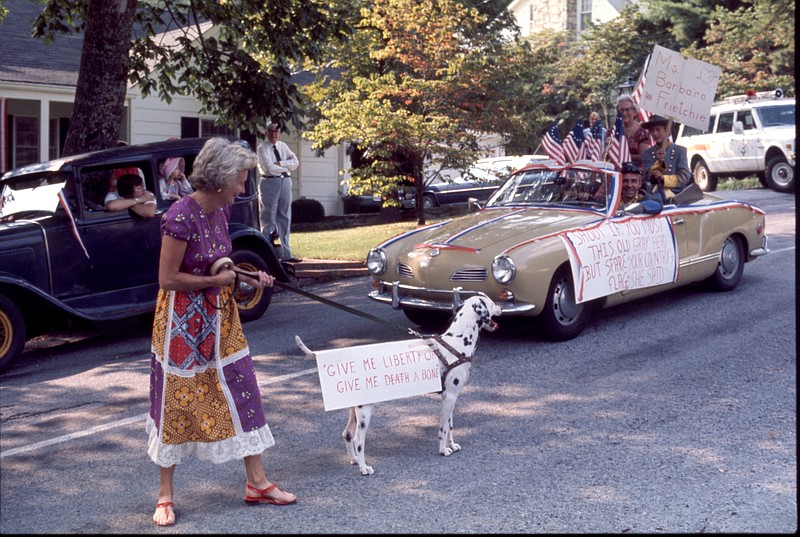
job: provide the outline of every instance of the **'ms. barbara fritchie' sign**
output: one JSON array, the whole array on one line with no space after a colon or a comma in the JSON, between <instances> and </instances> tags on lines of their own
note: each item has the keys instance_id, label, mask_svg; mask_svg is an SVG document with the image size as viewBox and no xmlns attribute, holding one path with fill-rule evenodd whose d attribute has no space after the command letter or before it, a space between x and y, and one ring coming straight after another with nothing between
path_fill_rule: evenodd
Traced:
<instances>
[{"instance_id":1,"label":"'ms. barbara fritchie' sign","mask_svg":"<svg viewBox=\"0 0 800 537\"><path fill-rule=\"evenodd\" d=\"M705 131L708 127L710 111L715 95L720 76L720 68L711 64L682 56L678 53L655 44L645 75L645 82L639 106L650 113L661 115L667 118Z\"/></svg>"},{"instance_id":2,"label":"'ms. barbara fritchie' sign","mask_svg":"<svg viewBox=\"0 0 800 537\"><path fill-rule=\"evenodd\" d=\"M441 383L438 358L421 338L401 341L349 347L315 352L324 405L326 411L441 391Z\"/></svg>"}]
</instances>

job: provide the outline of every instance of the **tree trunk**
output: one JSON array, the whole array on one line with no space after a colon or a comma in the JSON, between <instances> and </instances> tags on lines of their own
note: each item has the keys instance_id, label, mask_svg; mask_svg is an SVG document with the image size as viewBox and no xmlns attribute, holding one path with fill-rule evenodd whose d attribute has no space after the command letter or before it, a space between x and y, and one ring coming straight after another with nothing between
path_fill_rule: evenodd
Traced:
<instances>
[{"instance_id":1,"label":"tree trunk","mask_svg":"<svg viewBox=\"0 0 800 537\"><path fill-rule=\"evenodd\" d=\"M62 155L64 156L113 147L117 144L123 115L129 68L129 55L134 15L138 0L89 0L81 60L74 107Z\"/></svg>"}]
</instances>

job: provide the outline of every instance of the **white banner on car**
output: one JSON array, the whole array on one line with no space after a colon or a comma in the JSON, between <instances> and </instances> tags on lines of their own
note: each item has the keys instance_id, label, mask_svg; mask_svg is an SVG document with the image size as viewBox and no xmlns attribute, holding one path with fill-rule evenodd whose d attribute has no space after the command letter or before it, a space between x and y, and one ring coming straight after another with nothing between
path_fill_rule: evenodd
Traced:
<instances>
[{"instance_id":1,"label":"white banner on car","mask_svg":"<svg viewBox=\"0 0 800 537\"><path fill-rule=\"evenodd\" d=\"M705 131L708 127L710 111L713 104L720 76L720 68L702 61L685 57L673 51L655 44L645 75L645 82L639 104L644 110Z\"/></svg>"},{"instance_id":2,"label":"white banner on car","mask_svg":"<svg viewBox=\"0 0 800 537\"><path fill-rule=\"evenodd\" d=\"M669 218L665 216L642 218L631 217L612 221L604 221L595 227L567 232L562 238L567 246L575 289L575 301L580 303L616 293L674 282L678 274L678 258L675 238Z\"/></svg>"},{"instance_id":3,"label":"white banner on car","mask_svg":"<svg viewBox=\"0 0 800 537\"><path fill-rule=\"evenodd\" d=\"M349 347L315 352L325 411L373 403L441 391L441 381L438 358L422 338L400 341Z\"/></svg>"}]
</instances>

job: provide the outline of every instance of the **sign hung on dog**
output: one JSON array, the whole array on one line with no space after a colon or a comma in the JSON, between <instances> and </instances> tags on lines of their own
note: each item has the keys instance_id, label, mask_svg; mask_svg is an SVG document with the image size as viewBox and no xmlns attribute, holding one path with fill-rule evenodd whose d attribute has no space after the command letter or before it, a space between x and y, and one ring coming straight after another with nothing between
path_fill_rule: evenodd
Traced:
<instances>
[{"instance_id":1,"label":"sign hung on dog","mask_svg":"<svg viewBox=\"0 0 800 537\"><path fill-rule=\"evenodd\" d=\"M676 240L668 216L653 218L628 218L612 222L605 221L599 225L566 233L562 238L567 246L575 288L576 302L581 303L614 293L675 282L678 272L678 260Z\"/></svg>"},{"instance_id":2,"label":"sign hung on dog","mask_svg":"<svg viewBox=\"0 0 800 537\"><path fill-rule=\"evenodd\" d=\"M407 340L334 349L315 352L325 410L327 411L441 391L441 383L438 358L422 339Z\"/></svg>"}]
</instances>

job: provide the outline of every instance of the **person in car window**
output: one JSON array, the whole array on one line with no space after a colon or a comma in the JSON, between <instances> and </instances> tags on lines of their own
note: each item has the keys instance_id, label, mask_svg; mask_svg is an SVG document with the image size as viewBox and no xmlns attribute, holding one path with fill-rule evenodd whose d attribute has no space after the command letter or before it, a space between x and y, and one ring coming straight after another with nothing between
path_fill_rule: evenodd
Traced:
<instances>
[{"instance_id":1,"label":"person in car window","mask_svg":"<svg viewBox=\"0 0 800 537\"><path fill-rule=\"evenodd\" d=\"M160 166L159 171L161 176L159 180L159 189L163 200L172 201L179 199L185 195L191 194L193 190L185 175L185 160L181 157L171 157L164 160Z\"/></svg>"},{"instance_id":2,"label":"person in car window","mask_svg":"<svg viewBox=\"0 0 800 537\"><path fill-rule=\"evenodd\" d=\"M122 176L117 179L117 187L116 191L109 192L106 196L104 202L106 210L111 211L118 211L128 209L139 216L146 217L151 217L155 216L156 210L156 202L154 194L146 190L143 179L138 175L128 174Z\"/></svg>"},{"instance_id":3,"label":"person in car window","mask_svg":"<svg viewBox=\"0 0 800 537\"><path fill-rule=\"evenodd\" d=\"M255 168L257 159L253 152L238 143L221 138L212 138L206 142L196 159L189 181L196 191L174 202L161 220L162 241L159 268L159 285L151 345L150 410L146 423L149 456L159 468L159 487L154 522L160 526L169 526L175 523L173 479L176 465L190 455L217 463L243 458L246 474L245 503L287 505L298 501L294 494L283 491L267 479L262 462L262 453L276 443L267 422L250 351L243 333L233 289L237 276L231 268L225 267L210 275L210 266L233 251L227 224L235 198L244 192L249 170ZM275 278L260 270L256 275L239 275L243 281L260 289L272 286ZM210 505L200 505L198 510L208 509Z\"/></svg>"}]
</instances>

